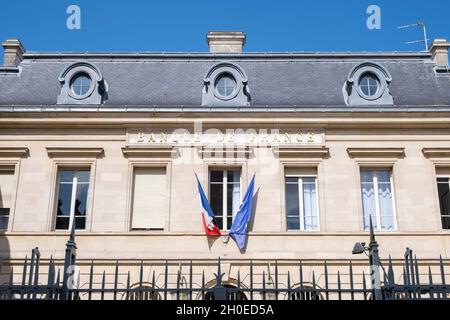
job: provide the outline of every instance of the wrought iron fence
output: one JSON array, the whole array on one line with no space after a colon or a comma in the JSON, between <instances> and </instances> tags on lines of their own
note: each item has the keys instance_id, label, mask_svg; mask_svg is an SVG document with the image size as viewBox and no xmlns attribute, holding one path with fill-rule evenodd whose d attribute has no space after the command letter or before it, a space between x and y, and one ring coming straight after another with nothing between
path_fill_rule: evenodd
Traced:
<instances>
[{"instance_id":1,"label":"wrought iron fence","mask_svg":"<svg viewBox=\"0 0 450 320\"><path fill-rule=\"evenodd\" d=\"M70 238L66 245L64 265L58 263L52 258L44 265L38 248L33 249L30 258L25 258L20 271L16 273L13 267L0 263L0 299L97 300L373 300L450 299L450 288L446 283L445 264L441 256L438 263L427 268L413 255L412 250L407 249L401 265L394 263L390 257L386 262L386 268L381 262L378 256L378 245L371 227L371 240L368 247L360 246L361 251L368 251L370 271L361 270L355 271L355 264L350 260L344 270L330 271L330 263L324 260L320 267L306 266L300 260L293 270L292 262L287 270L281 271L279 261L273 261L272 268L265 269L255 265L254 261L240 262L245 270L244 275L239 268L233 282L223 280L222 263L220 259L212 266L215 270L212 281L206 281L205 269L192 261L183 261L185 271L174 261L165 261L157 265L142 261L135 271L125 270L118 261L107 270L98 273L99 266L93 262L84 268L83 272L76 268L76 254L75 233L73 229ZM304 271L308 269L308 280Z\"/></svg>"}]
</instances>

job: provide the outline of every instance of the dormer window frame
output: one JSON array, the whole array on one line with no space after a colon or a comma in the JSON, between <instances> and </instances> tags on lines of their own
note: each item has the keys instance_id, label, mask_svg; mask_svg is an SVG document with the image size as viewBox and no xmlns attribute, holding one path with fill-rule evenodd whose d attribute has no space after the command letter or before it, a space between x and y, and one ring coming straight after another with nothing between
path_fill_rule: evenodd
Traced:
<instances>
[{"instance_id":1,"label":"dormer window frame","mask_svg":"<svg viewBox=\"0 0 450 320\"><path fill-rule=\"evenodd\" d=\"M61 74L58 79L62 86L60 95L58 97L57 104L62 105L80 104L85 105L101 105L105 101L107 90L107 86L101 73L97 67L87 62L76 62L65 69ZM87 75L91 80L89 88L85 94L79 95L75 93L72 87L74 79L84 74Z\"/></svg>"}]
</instances>

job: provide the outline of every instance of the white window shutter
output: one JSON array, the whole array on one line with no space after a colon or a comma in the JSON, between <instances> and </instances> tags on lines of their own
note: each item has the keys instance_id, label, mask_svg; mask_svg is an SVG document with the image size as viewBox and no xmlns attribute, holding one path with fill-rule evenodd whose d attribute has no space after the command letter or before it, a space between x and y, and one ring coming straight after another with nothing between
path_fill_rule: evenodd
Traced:
<instances>
[{"instance_id":1,"label":"white window shutter","mask_svg":"<svg viewBox=\"0 0 450 320\"><path fill-rule=\"evenodd\" d=\"M165 168L134 168L134 182L132 216L132 229L164 229L166 218L167 197L166 178L166 172Z\"/></svg>"}]
</instances>

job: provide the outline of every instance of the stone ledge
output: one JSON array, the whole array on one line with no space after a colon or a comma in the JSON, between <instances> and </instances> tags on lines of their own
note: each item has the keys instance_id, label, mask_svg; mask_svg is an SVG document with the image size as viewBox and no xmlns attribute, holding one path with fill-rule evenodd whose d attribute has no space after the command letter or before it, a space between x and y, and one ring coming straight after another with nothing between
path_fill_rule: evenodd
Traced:
<instances>
[{"instance_id":1,"label":"stone ledge","mask_svg":"<svg viewBox=\"0 0 450 320\"><path fill-rule=\"evenodd\" d=\"M29 154L29 149L25 147L0 147L0 157L19 157L19 158L28 156Z\"/></svg>"},{"instance_id":2,"label":"stone ledge","mask_svg":"<svg viewBox=\"0 0 450 320\"><path fill-rule=\"evenodd\" d=\"M347 148L348 155L352 158L369 158L373 157L380 158L400 158L404 156L405 152L404 153L405 148L380 148L376 147L374 148Z\"/></svg>"},{"instance_id":3,"label":"stone ledge","mask_svg":"<svg viewBox=\"0 0 450 320\"><path fill-rule=\"evenodd\" d=\"M48 147L46 148L49 158L62 157L91 157L96 158L104 155L104 148L86 147Z\"/></svg>"}]
</instances>

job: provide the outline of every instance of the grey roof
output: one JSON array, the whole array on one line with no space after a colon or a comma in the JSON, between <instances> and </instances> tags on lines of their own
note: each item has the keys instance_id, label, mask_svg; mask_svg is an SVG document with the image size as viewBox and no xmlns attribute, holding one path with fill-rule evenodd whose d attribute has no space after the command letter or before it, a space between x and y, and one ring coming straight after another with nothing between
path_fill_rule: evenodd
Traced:
<instances>
[{"instance_id":1,"label":"grey roof","mask_svg":"<svg viewBox=\"0 0 450 320\"><path fill-rule=\"evenodd\" d=\"M220 61L231 61L242 67L248 76L248 84L251 94L250 106L286 107L345 106L343 87L349 73L353 67L364 61L372 61L380 64L388 70L393 78L390 88L396 106L439 106L450 106L450 74L446 72L436 73L434 64L429 53L254 53L230 54L185 53L27 53L19 67L20 72L16 73L0 68L0 106L6 107L19 106L54 106L61 91L61 84L57 78L65 68L77 61L86 61L98 67L108 85L108 98L105 102L104 108L116 106L156 107L172 108L183 106L197 108L201 106L203 79L213 65Z\"/></svg>"}]
</instances>

